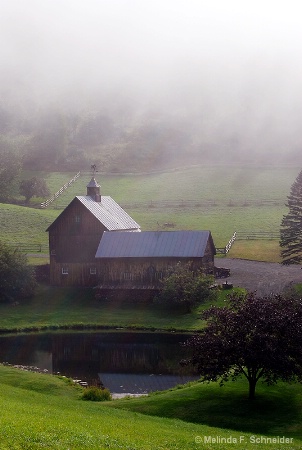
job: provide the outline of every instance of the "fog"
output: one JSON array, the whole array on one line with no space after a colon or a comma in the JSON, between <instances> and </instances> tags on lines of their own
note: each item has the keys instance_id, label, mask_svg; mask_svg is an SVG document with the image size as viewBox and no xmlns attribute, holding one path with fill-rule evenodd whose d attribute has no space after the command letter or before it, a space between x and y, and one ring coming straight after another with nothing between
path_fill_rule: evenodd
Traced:
<instances>
[{"instance_id":1,"label":"fog","mask_svg":"<svg viewBox=\"0 0 302 450\"><path fill-rule=\"evenodd\" d=\"M193 134L198 129L205 142L219 141L219 145L236 145L243 151L270 151L276 154L300 150L302 139L300 130L302 113L302 29L300 21L302 9L299 1L190 0L0 0L0 55L1 59L0 88L2 104L17 108L27 104L39 106L56 104L70 109L103 108L112 114L124 107L129 120L135 121L143 114L149 114L150 119L168 116L177 122L188 123Z\"/></svg>"}]
</instances>

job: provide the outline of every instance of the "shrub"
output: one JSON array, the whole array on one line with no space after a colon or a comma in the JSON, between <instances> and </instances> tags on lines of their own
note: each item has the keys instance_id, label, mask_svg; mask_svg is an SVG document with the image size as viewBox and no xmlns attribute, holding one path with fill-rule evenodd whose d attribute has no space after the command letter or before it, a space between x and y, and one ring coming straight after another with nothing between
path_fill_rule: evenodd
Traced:
<instances>
[{"instance_id":1,"label":"shrub","mask_svg":"<svg viewBox=\"0 0 302 450\"><path fill-rule=\"evenodd\" d=\"M107 389L102 389L92 386L94 387L90 387L86 388L81 398L84 400L91 401L108 401L112 399L110 391Z\"/></svg>"},{"instance_id":2,"label":"shrub","mask_svg":"<svg viewBox=\"0 0 302 450\"><path fill-rule=\"evenodd\" d=\"M25 298L29 298L33 296L36 286L36 282L34 270L28 263L26 256L17 250L0 240L0 302L15 302Z\"/></svg>"},{"instance_id":3,"label":"shrub","mask_svg":"<svg viewBox=\"0 0 302 450\"><path fill-rule=\"evenodd\" d=\"M193 306L197 304L201 304L210 299L215 300L216 296L216 291L211 290L214 280L212 276L207 276L200 272L196 273L190 268L191 262L183 265L179 262L174 269L175 270L162 281L162 287L154 302L175 308L175 306L184 306L187 313L190 313Z\"/></svg>"}]
</instances>

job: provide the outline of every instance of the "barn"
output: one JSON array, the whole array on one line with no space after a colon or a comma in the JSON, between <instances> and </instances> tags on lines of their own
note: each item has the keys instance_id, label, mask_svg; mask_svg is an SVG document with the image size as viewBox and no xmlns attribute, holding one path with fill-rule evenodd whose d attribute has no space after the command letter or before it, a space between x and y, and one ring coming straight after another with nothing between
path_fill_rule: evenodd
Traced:
<instances>
[{"instance_id":1,"label":"barn","mask_svg":"<svg viewBox=\"0 0 302 450\"><path fill-rule=\"evenodd\" d=\"M99 295L103 290L107 294L112 290L135 291L145 298L154 296L154 292L160 288L161 282L168 274L174 271L177 264L189 265L192 272L200 272L201 270L205 273L213 272L215 248L210 231L147 231L136 234L119 231L115 233L104 232L96 254L99 270Z\"/></svg>"},{"instance_id":2,"label":"barn","mask_svg":"<svg viewBox=\"0 0 302 450\"><path fill-rule=\"evenodd\" d=\"M100 186L93 177L87 186L87 196L76 196L64 210L48 228L49 238L50 264L50 284L60 286L98 286L100 291L124 291L151 292L159 288L160 280L172 271L178 263L190 263L193 271L213 272L215 248L210 231L148 231L142 232L138 223L133 219L109 196L102 196L100 192Z\"/></svg>"},{"instance_id":3,"label":"barn","mask_svg":"<svg viewBox=\"0 0 302 450\"><path fill-rule=\"evenodd\" d=\"M65 286L95 286L98 281L98 271L95 256L98 246L102 236L105 231L112 232L120 231L135 232L140 232L140 227L110 196L102 196L100 192L100 186L93 177L87 186L87 196L76 196L71 202L48 228L49 238L50 266L50 282L52 285Z\"/></svg>"}]
</instances>

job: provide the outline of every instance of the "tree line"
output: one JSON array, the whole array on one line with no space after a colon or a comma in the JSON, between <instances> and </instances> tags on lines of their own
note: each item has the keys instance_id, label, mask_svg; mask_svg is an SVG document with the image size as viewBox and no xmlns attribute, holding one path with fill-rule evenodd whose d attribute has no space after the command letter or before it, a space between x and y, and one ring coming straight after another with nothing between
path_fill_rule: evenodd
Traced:
<instances>
[{"instance_id":1,"label":"tree line","mask_svg":"<svg viewBox=\"0 0 302 450\"><path fill-rule=\"evenodd\" d=\"M113 172L125 171L129 172L155 170L193 164L217 162L222 163L237 162L238 158L243 162L271 163L271 152L260 151L256 148L248 152L242 149L234 136L205 133L205 120L178 114L174 111L164 112L154 109L136 110L136 105L124 103L117 98L116 103L101 104L96 108L84 106L82 110L60 105L45 106L29 105L9 106L0 101L0 138L16 150L25 169L34 170L57 170L78 171L90 166L92 161L104 171ZM286 163L296 162L300 157L296 149L286 152ZM278 164L282 163L282 155L277 156Z\"/></svg>"}]
</instances>

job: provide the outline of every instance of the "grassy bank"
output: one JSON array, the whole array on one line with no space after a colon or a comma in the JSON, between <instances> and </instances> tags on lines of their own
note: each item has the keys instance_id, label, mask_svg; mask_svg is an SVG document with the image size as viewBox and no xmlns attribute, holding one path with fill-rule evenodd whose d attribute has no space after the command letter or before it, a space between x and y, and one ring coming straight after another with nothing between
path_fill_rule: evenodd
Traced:
<instances>
[{"instance_id":1,"label":"grassy bank","mask_svg":"<svg viewBox=\"0 0 302 450\"><path fill-rule=\"evenodd\" d=\"M0 332L52 329L61 328L78 329L86 327L105 328L125 328L157 330L187 330L192 331L200 328L201 324L199 317L201 310L210 306L209 302L199 306L190 314L165 308L158 305L139 303L128 303L111 300L105 301L95 300L93 289L65 288L52 287L45 285L40 285L36 295L33 299L24 300L17 305L0 304ZM227 291L223 291L217 304L222 304Z\"/></svg>"},{"instance_id":2,"label":"grassy bank","mask_svg":"<svg viewBox=\"0 0 302 450\"><path fill-rule=\"evenodd\" d=\"M234 382L228 382L222 387L217 383L194 383L176 388L163 392L151 394L147 397L143 397L129 400L125 399L116 400L109 405L115 408L126 409L130 411L160 417L176 417L187 422L197 423L215 427L220 427L248 433L254 433L268 435L285 435L298 439L302 439L302 384L293 384L279 383L274 386L267 386L260 381L256 388L256 398L252 401L248 400L248 384L244 378Z\"/></svg>"},{"instance_id":3,"label":"grassy bank","mask_svg":"<svg viewBox=\"0 0 302 450\"><path fill-rule=\"evenodd\" d=\"M297 401L290 395L286 395L282 402L282 390L277 391L274 400L267 404L264 397L260 403L263 409L258 410L258 418L255 412L256 408L248 405L239 392L230 391L222 397L205 397L205 405L202 418L193 424L192 417L184 417L184 411L191 403L190 415L195 408L200 412L199 404L203 405L204 391L199 388L188 388L174 391L170 393L165 393L141 400L141 406L145 401L145 410L138 412L131 410L137 408L137 400L129 400L100 403L80 401L80 392L59 378L35 373L23 372L11 368L0 366L0 391L2 408L1 423L1 449L13 450L54 449L90 450L99 449L164 450L233 449L235 444L221 443L211 444L203 443L204 435L226 439L231 438L237 440L237 448L254 449L262 448L259 444L249 442L253 435L286 436L293 441L289 446L278 446L268 443L264 447L270 449L283 448L300 449L302 442L299 438L301 419L301 410L300 397ZM241 423L245 423L244 429L237 424L238 411L245 411L248 425L241 418ZM274 404L280 413L279 419L273 424L278 415L273 409ZM243 446L238 444L242 435L245 441ZM153 412L148 404L152 399L153 405ZM284 400L292 401L292 409ZM147 415L160 413L161 417ZM224 427L228 418L228 429ZM285 413L291 411L288 418ZM281 409L286 406L284 414Z\"/></svg>"}]
</instances>

